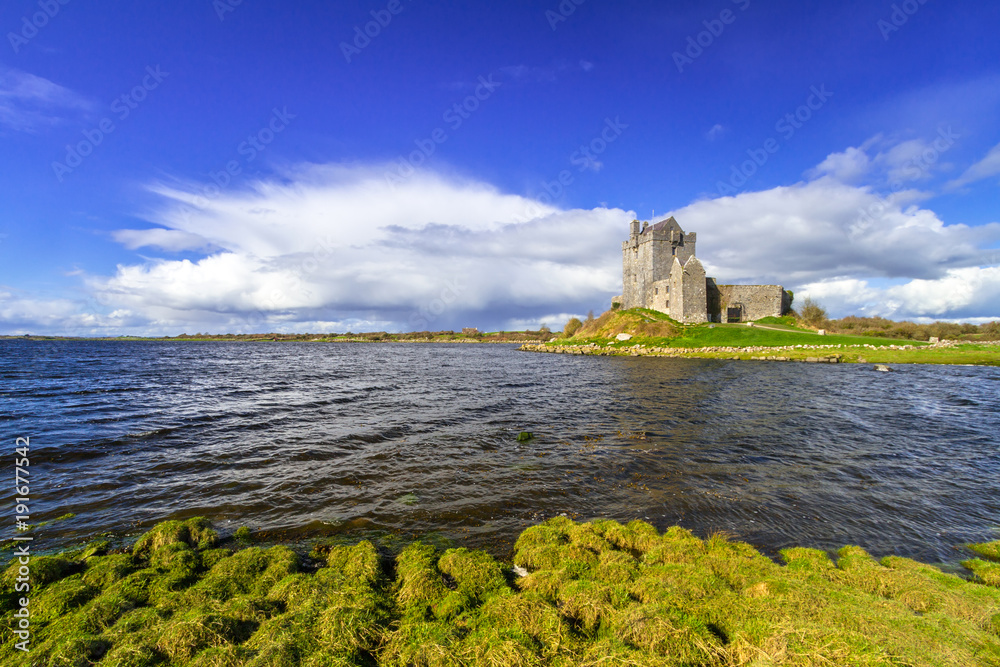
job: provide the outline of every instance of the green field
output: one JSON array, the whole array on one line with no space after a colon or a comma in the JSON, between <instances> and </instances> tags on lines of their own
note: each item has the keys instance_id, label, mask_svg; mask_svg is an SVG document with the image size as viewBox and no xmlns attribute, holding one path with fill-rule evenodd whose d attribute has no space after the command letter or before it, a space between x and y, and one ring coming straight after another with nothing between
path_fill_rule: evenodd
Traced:
<instances>
[{"instance_id":1,"label":"green field","mask_svg":"<svg viewBox=\"0 0 1000 667\"><path fill-rule=\"evenodd\" d=\"M587 354L661 356L682 355L693 358L803 360L835 356L837 361L849 363L890 363L959 364L1000 366L1000 342L978 344L971 342L934 346L922 341L840 334L820 336L817 332L799 327L793 317L766 318L749 326L745 324L710 324L684 325L659 312L645 309L633 309L625 311L610 311L588 323L573 337L551 340L542 347L528 345L521 349L530 351L581 352ZM616 341L616 335L626 333L632 337L626 341Z\"/></svg>"},{"instance_id":2,"label":"green field","mask_svg":"<svg viewBox=\"0 0 1000 667\"><path fill-rule=\"evenodd\" d=\"M109 553L107 542L30 561L30 655L16 649L16 615L22 604L13 590L19 567L15 562L3 575L2 614L5 629L0 664L148 667L175 665L195 667L394 666L459 666L598 665L731 667L755 665L999 665L1000 653L1000 541L970 547L964 578L899 556L876 560L858 547L845 547L834 556L807 547L782 550L784 565L773 562L748 545L717 535L703 540L678 527L662 534L642 521L577 523L561 517L527 529L518 539L512 563L499 562L487 553L459 548L444 551L418 541L389 554L370 543L316 543L308 557L282 545L250 546L251 534L223 543L203 518L161 523L131 548Z\"/></svg>"},{"instance_id":3,"label":"green field","mask_svg":"<svg viewBox=\"0 0 1000 667\"><path fill-rule=\"evenodd\" d=\"M717 324L684 327L684 331L680 336L662 341L666 346L692 348L725 346L730 347L772 347L802 345L871 345L882 346L911 344L918 345L926 345L926 343L894 340L883 338L840 335L821 336L814 332L782 327L778 325L766 325L749 327L744 324ZM769 327L782 328L780 332Z\"/></svg>"}]
</instances>

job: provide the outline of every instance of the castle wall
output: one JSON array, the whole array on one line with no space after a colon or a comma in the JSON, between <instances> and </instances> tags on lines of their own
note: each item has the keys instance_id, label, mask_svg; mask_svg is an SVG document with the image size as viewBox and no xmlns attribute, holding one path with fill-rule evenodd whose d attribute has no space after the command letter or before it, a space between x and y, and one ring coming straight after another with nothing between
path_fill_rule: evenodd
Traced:
<instances>
[{"instance_id":1,"label":"castle wall","mask_svg":"<svg viewBox=\"0 0 1000 667\"><path fill-rule=\"evenodd\" d=\"M654 310L668 314L670 313L670 279L653 282L652 286L653 288L653 294L650 308Z\"/></svg>"},{"instance_id":2,"label":"castle wall","mask_svg":"<svg viewBox=\"0 0 1000 667\"><path fill-rule=\"evenodd\" d=\"M696 241L697 237L696 233L686 233L679 231L674 236L673 241L676 245L676 255L678 259L682 264L686 264L689 259L696 255Z\"/></svg>"},{"instance_id":3,"label":"castle wall","mask_svg":"<svg viewBox=\"0 0 1000 667\"><path fill-rule=\"evenodd\" d=\"M682 275L683 302L680 311L680 317L674 317L683 323L701 323L707 321L707 281L704 268L699 260L692 256L684 265Z\"/></svg>"},{"instance_id":4,"label":"castle wall","mask_svg":"<svg viewBox=\"0 0 1000 667\"><path fill-rule=\"evenodd\" d=\"M715 285L718 295L718 303L712 303L713 308L710 312L710 320L726 322L729 308L742 306L742 321L753 321L766 317L783 315L786 298L783 288L778 285Z\"/></svg>"},{"instance_id":5,"label":"castle wall","mask_svg":"<svg viewBox=\"0 0 1000 667\"><path fill-rule=\"evenodd\" d=\"M706 279L706 300L708 321L713 322L722 322L721 311L721 293L715 279L710 277Z\"/></svg>"},{"instance_id":6,"label":"castle wall","mask_svg":"<svg viewBox=\"0 0 1000 667\"><path fill-rule=\"evenodd\" d=\"M668 283L670 298L667 314L674 319L680 321L682 317L684 300L683 281L683 268L679 261L675 259L673 263Z\"/></svg>"}]
</instances>

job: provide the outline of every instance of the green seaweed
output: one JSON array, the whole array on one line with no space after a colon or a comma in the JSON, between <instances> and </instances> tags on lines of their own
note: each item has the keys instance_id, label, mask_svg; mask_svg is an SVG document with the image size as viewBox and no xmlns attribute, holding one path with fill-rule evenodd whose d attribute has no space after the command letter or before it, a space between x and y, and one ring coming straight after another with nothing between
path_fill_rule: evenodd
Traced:
<instances>
[{"instance_id":1,"label":"green seaweed","mask_svg":"<svg viewBox=\"0 0 1000 667\"><path fill-rule=\"evenodd\" d=\"M980 559L973 559L962 562L962 565L968 569L973 571L979 581L989 586L1000 588L1000 563L988 561Z\"/></svg>"},{"instance_id":2,"label":"green seaweed","mask_svg":"<svg viewBox=\"0 0 1000 667\"><path fill-rule=\"evenodd\" d=\"M1000 562L1000 540L987 543L975 544L971 544L967 545L968 548L989 560Z\"/></svg>"},{"instance_id":3,"label":"green seaweed","mask_svg":"<svg viewBox=\"0 0 1000 667\"><path fill-rule=\"evenodd\" d=\"M605 520L581 523L558 517L523 531L515 546L513 561L530 572L514 578L509 566L482 551L412 543L391 558L367 540L326 546L318 569L285 546L215 549L214 531L202 521L161 523L140 540L132 554L105 554L106 546L32 560L33 664L128 667L394 665L643 665L725 667L756 664L1000 665L1000 566L988 548L974 550L985 558L966 561L974 581L894 555L877 560L859 547L844 547L833 561L826 552L801 547L782 550L783 566L775 563L750 546L718 534L703 540L678 527L661 534L644 522L622 524ZM10 642L0 646L0 664L17 664L18 655ZM8 594L0 611L8 628L18 607ZM16 567L3 573L9 582L17 575Z\"/></svg>"},{"instance_id":4,"label":"green seaweed","mask_svg":"<svg viewBox=\"0 0 1000 667\"><path fill-rule=\"evenodd\" d=\"M218 537L216 532L207 520L201 517L197 517L182 521L168 521L158 524L151 530L139 539L133 548L134 555L141 557L145 556L161 547L178 542L182 542L192 547L204 550L214 547L217 543Z\"/></svg>"}]
</instances>

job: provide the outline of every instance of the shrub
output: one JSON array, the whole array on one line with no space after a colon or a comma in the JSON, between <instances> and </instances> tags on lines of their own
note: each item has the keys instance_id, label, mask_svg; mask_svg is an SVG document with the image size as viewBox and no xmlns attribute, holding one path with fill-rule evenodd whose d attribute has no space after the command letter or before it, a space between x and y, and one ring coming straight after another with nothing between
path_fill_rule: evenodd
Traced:
<instances>
[{"instance_id":1,"label":"shrub","mask_svg":"<svg viewBox=\"0 0 1000 667\"><path fill-rule=\"evenodd\" d=\"M563 337L569 338L572 337L582 328L583 324L579 319L574 317L569 320L563 329Z\"/></svg>"},{"instance_id":2,"label":"shrub","mask_svg":"<svg viewBox=\"0 0 1000 667\"><path fill-rule=\"evenodd\" d=\"M799 315L803 322L810 326L816 327L820 327L827 321L827 313L822 307L811 299L807 297L804 301Z\"/></svg>"}]
</instances>

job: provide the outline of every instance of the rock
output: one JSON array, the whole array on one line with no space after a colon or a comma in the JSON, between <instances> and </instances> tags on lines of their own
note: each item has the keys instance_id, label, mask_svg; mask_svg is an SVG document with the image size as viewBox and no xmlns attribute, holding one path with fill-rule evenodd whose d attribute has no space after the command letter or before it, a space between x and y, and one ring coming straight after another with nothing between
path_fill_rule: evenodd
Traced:
<instances>
[{"instance_id":1,"label":"rock","mask_svg":"<svg viewBox=\"0 0 1000 667\"><path fill-rule=\"evenodd\" d=\"M887 365L881 364L877 364L874 366L874 370L880 372L890 372L891 369Z\"/></svg>"},{"instance_id":2,"label":"rock","mask_svg":"<svg viewBox=\"0 0 1000 667\"><path fill-rule=\"evenodd\" d=\"M632 335L624 333L621 333L616 336L616 340L622 342L631 340L632 336Z\"/></svg>"},{"instance_id":3,"label":"rock","mask_svg":"<svg viewBox=\"0 0 1000 667\"><path fill-rule=\"evenodd\" d=\"M816 332L821 336L826 336L827 334L826 330L822 329L820 329Z\"/></svg>"},{"instance_id":4,"label":"rock","mask_svg":"<svg viewBox=\"0 0 1000 667\"><path fill-rule=\"evenodd\" d=\"M928 342L932 345L936 345L940 343L940 341L939 337L930 337Z\"/></svg>"},{"instance_id":5,"label":"rock","mask_svg":"<svg viewBox=\"0 0 1000 667\"><path fill-rule=\"evenodd\" d=\"M514 565L512 569L514 574L520 578L527 577L529 574L528 570L520 566Z\"/></svg>"}]
</instances>

